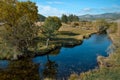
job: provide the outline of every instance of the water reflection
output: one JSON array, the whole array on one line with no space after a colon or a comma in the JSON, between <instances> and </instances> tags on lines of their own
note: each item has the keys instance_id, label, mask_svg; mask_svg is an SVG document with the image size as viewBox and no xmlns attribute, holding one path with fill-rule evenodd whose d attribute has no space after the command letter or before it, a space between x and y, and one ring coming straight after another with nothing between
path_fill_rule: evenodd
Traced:
<instances>
[{"instance_id":1,"label":"water reflection","mask_svg":"<svg viewBox=\"0 0 120 80\"><path fill-rule=\"evenodd\" d=\"M107 47L111 44L111 41L109 40L107 35L105 34L95 34L93 35L89 38L84 40L82 44L75 47L71 48L62 47L60 50L56 50L50 53L48 57L46 56L48 55L42 56L40 56L33 58L33 62L35 63L39 63L42 65L38 68L40 69L39 73L43 75L45 79L46 77L49 78L53 78L57 77L59 79L65 79L67 80L67 77L72 73L78 73L78 74L82 72L87 71L91 69L93 69L97 67L97 59L96 61L98 54L103 56L107 56L108 55L106 51ZM55 66L57 63L57 67ZM56 68L53 68L54 67Z\"/></svg>"},{"instance_id":2,"label":"water reflection","mask_svg":"<svg viewBox=\"0 0 120 80\"><path fill-rule=\"evenodd\" d=\"M43 74L44 78L55 79L57 76L57 69L58 65L59 64L55 63L55 61L51 61L49 58L49 55L47 55L47 61L44 67Z\"/></svg>"},{"instance_id":3,"label":"water reflection","mask_svg":"<svg viewBox=\"0 0 120 80\"><path fill-rule=\"evenodd\" d=\"M39 69L37 64L35 64L31 61L29 60L31 59L25 59L27 60L14 61L10 62L10 63L7 69L3 70L0 71L0 80L38 80L40 79L39 76L38 72L39 74L38 69Z\"/></svg>"},{"instance_id":4,"label":"water reflection","mask_svg":"<svg viewBox=\"0 0 120 80\"><path fill-rule=\"evenodd\" d=\"M97 34L92 36L94 36L94 43L97 44L101 44L105 42L107 40L105 39L109 37L105 35L107 34ZM96 35L97 35L97 36L96 37Z\"/></svg>"},{"instance_id":5,"label":"water reflection","mask_svg":"<svg viewBox=\"0 0 120 80\"><path fill-rule=\"evenodd\" d=\"M9 64L10 63L6 60L0 60L0 69L6 69Z\"/></svg>"},{"instance_id":6,"label":"water reflection","mask_svg":"<svg viewBox=\"0 0 120 80\"><path fill-rule=\"evenodd\" d=\"M71 73L75 73L74 72L79 74L79 73L90 70L90 69L94 69L97 65L97 60L96 62L97 55L98 53L103 56L107 56L107 53L105 52L107 48L111 43L112 42L108 39L107 35L100 35L94 34L96 35L92 35L89 39L85 39L83 43L83 44L80 45L72 48L68 48L62 47L61 49L57 49L49 54L50 55L39 56L32 59L28 59L16 61L12 61L10 62L2 60L4 62L0 61L0 80L43 80L47 78L49 80L62 80L63 78L67 80L67 78Z\"/></svg>"}]
</instances>

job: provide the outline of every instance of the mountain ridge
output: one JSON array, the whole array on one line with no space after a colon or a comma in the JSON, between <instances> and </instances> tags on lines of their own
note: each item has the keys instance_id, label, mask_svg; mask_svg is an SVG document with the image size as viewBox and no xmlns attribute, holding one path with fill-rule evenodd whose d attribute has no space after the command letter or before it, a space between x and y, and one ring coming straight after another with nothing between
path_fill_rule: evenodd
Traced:
<instances>
[{"instance_id":1,"label":"mountain ridge","mask_svg":"<svg viewBox=\"0 0 120 80\"><path fill-rule=\"evenodd\" d=\"M93 15L89 14L87 14L79 16L80 20L94 20L99 19L112 20L116 20L120 19L120 12L116 13L118 12L114 13L110 13L98 14Z\"/></svg>"}]
</instances>

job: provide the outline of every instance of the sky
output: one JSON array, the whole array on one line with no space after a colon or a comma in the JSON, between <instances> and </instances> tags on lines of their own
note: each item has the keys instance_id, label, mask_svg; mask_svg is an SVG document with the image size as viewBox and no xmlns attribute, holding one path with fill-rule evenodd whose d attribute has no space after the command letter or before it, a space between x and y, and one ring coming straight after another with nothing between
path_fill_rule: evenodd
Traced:
<instances>
[{"instance_id":1,"label":"sky","mask_svg":"<svg viewBox=\"0 0 120 80\"><path fill-rule=\"evenodd\" d=\"M35 2L38 7L38 9L39 13L45 16L56 16L60 17L63 14L69 15L70 14L74 14L80 16L80 15L91 14L98 14L107 13L116 12L120 12L120 0L31 0L29 1Z\"/></svg>"}]
</instances>

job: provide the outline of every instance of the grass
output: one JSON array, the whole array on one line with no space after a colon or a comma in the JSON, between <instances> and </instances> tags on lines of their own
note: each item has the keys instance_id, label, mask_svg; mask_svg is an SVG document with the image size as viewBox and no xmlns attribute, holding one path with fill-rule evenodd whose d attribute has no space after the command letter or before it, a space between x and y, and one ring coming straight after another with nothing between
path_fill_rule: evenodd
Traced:
<instances>
[{"instance_id":1,"label":"grass","mask_svg":"<svg viewBox=\"0 0 120 80\"><path fill-rule=\"evenodd\" d=\"M113 45L115 46L115 51L112 53L107 57L98 56L97 61L98 59L99 67L98 69L91 70L87 72L84 72L79 75L78 75L75 77L71 75L69 79L70 80L120 80L120 75L119 77L120 73L120 35L118 35L119 31L118 33L117 31L113 33L109 33L109 35L112 41L113 41Z\"/></svg>"},{"instance_id":2,"label":"grass","mask_svg":"<svg viewBox=\"0 0 120 80\"><path fill-rule=\"evenodd\" d=\"M68 33L77 34L75 35L66 35L64 34L58 35L58 37L63 38L68 38L68 37L79 40L83 40L84 37L88 37L90 34L95 33L97 32L95 28L96 27L91 27L91 29L83 29L82 26L74 27L70 24L63 24L59 30L61 32L70 32ZM87 28L86 26L85 28Z\"/></svg>"},{"instance_id":3,"label":"grass","mask_svg":"<svg viewBox=\"0 0 120 80\"><path fill-rule=\"evenodd\" d=\"M81 80L119 80L120 78L119 74L120 76L120 48L116 50L116 52L111 54L111 55L102 61L106 62L108 64L112 64L109 66L100 64L100 68L92 71L87 72L80 74L80 76ZM75 80L77 80L76 78Z\"/></svg>"},{"instance_id":4,"label":"grass","mask_svg":"<svg viewBox=\"0 0 120 80\"><path fill-rule=\"evenodd\" d=\"M55 46L74 46L80 44L85 37L89 37L90 34L91 36L91 34L96 32L95 28L93 26L92 29L88 30L89 29L82 29L79 23L78 27L74 26L73 23L68 23L70 24L62 24L61 28L58 31L55 37L51 38L49 42L49 46L48 47L44 46L46 45L46 40L47 40L45 36L41 33L41 32L40 30L38 34L38 38L36 38L36 40L34 44L34 46L30 46L28 49L33 52L38 53L39 51L40 55L42 53L48 52L54 49L55 48L57 47ZM1 38L0 39L0 44L1 42L0 46L1 50L0 52L1 56L0 54L0 59L10 59L18 57L16 56L20 54L22 54L14 50L16 49L11 46L5 45L4 44L4 40L3 42ZM4 26L0 26L1 35L0 36L2 36L2 33L5 33L3 32L4 30ZM38 45L35 45L36 44ZM4 47L4 50L3 48Z\"/></svg>"},{"instance_id":5,"label":"grass","mask_svg":"<svg viewBox=\"0 0 120 80\"><path fill-rule=\"evenodd\" d=\"M89 30L84 29L82 30L80 26L76 28L77 27L72 27L72 25L70 24L62 24L61 28L60 28L56 34L56 36L55 36L50 39L48 48L54 49L50 47L55 46L53 47L58 46L72 46L80 44L85 37L89 37L92 33L96 33L97 32L93 26L93 29ZM48 47L45 47L46 41L47 40L43 34L39 33L38 36L39 36L38 45L36 50L38 51L51 50L46 48Z\"/></svg>"},{"instance_id":6,"label":"grass","mask_svg":"<svg viewBox=\"0 0 120 80\"><path fill-rule=\"evenodd\" d=\"M99 65L99 69L95 69L91 71L91 70L87 72L82 73L79 75L75 74L71 74L70 78L68 79L71 80L119 80L120 78L120 47L120 37L118 37L117 33L111 33L113 34L109 34L111 39L112 39L113 42L116 47L116 48L115 52L109 55L110 56L106 58L106 57L99 56L98 59ZM68 24L63 24L59 30L59 33L57 33L57 36L51 39L49 44L51 44L47 47L46 48L45 43L46 39L45 36L39 33L40 40L39 38L38 40L37 49L31 48L30 50L44 51L48 51L55 48L56 45L67 44L73 42L73 44L75 44L74 41L76 42L76 40L83 40L83 38L88 36L93 33L97 32L95 28L93 26L91 30L83 29L80 27L74 27ZM25 66L24 65L24 63L23 63L20 61L21 62L17 62L21 64L20 65L20 66L17 66L18 67L21 69L22 68L25 68L25 70L23 69L21 72L17 73L18 75L14 75L13 77L14 80L18 80L25 77L25 75L29 74L31 74L33 77L32 71L35 70L37 71L34 66L34 64L29 64L30 66L29 68ZM16 52L15 52L14 48L10 47L9 48L4 45L5 44L0 44L1 49L2 48L4 47L4 50L2 50L6 52L0 53L0 58L2 59L6 57L8 59L12 57L13 57L14 54L12 53L18 53ZM8 79L11 78L9 73L6 72L11 72L12 75L15 71L12 73L13 70L16 66L11 66L10 68L11 68L10 70L0 73L0 75L4 74L7 74L3 76L0 76L0 79ZM18 73L23 74L25 74L19 78L14 78L14 76L17 77L20 74ZM56 50L56 55L57 53L60 50ZM30 69L29 71L25 71L28 69L30 68L32 69ZM37 76L38 78L38 75L34 75L35 77ZM30 77L31 76L26 77L29 79ZM3 29L1 26L1 30ZM30 67L32 66L33 66L32 68ZM16 65L19 65L20 64L18 64ZM55 55L54 53L53 55ZM23 64L23 65L21 65L22 64ZM7 75L7 78L6 77Z\"/></svg>"}]
</instances>

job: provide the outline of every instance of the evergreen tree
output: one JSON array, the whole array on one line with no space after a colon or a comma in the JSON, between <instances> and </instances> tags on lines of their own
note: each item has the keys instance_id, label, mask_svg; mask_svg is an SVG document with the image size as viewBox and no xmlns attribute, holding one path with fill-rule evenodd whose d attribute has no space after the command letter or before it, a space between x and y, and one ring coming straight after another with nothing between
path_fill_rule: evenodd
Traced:
<instances>
[{"instance_id":1,"label":"evergreen tree","mask_svg":"<svg viewBox=\"0 0 120 80\"><path fill-rule=\"evenodd\" d=\"M67 15L63 14L61 18L61 20L62 22L67 23L68 22L68 18Z\"/></svg>"}]
</instances>

